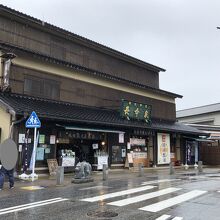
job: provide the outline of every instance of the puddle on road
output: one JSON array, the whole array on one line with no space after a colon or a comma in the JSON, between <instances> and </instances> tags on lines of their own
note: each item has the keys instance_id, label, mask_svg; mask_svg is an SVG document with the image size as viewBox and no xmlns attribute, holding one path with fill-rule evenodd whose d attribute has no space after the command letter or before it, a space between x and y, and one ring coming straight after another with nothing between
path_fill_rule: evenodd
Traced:
<instances>
[{"instance_id":1,"label":"puddle on road","mask_svg":"<svg viewBox=\"0 0 220 220\"><path fill-rule=\"evenodd\" d=\"M24 187L19 187L22 189L31 191L44 189L47 187L43 186L26 186Z\"/></svg>"}]
</instances>

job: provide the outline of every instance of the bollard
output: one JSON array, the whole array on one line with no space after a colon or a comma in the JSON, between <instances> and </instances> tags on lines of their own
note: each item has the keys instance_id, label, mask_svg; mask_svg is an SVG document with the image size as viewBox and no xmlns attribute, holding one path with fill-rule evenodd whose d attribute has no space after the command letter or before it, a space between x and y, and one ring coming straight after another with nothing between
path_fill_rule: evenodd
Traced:
<instances>
[{"instance_id":1,"label":"bollard","mask_svg":"<svg viewBox=\"0 0 220 220\"><path fill-rule=\"evenodd\" d=\"M139 175L137 176L142 177L144 173L143 164L141 163L138 164Z\"/></svg>"},{"instance_id":2,"label":"bollard","mask_svg":"<svg viewBox=\"0 0 220 220\"><path fill-rule=\"evenodd\" d=\"M203 165L202 161L198 161L198 173L202 173L203 171Z\"/></svg>"},{"instance_id":3,"label":"bollard","mask_svg":"<svg viewBox=\"0 0 220 220\"><path fill-rule=\"evenodd\" d=\"M108 178L108 171L107 164L103 164L103 181L107 180Z\"/></svg>"},{"instance_id":4,"label":"bollard","mask_svg":"<svg viewBox=\"0 0 220 220\"><path fill-rule=\"evenodd\" d=\"M64 167L60 166L58 166L56 174L56 184L58 185L62 185L64 181Z\"/></svg>"},{"instance_id":5,"label":"bollard","mask_svg":"<svg viewBox=\"0 0 220 220\"><path fill-rule=\"evenodd\" d=\"M170 175L174 174L175 172L174 165L173 167L173 162L170 162L169 166L170 170Z\"/></svg>"}]
</instances>

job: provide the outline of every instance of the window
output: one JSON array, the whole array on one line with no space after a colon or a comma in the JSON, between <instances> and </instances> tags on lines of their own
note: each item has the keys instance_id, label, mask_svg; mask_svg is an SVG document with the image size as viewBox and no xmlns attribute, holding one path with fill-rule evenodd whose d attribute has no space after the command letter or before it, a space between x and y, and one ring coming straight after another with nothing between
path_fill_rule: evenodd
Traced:
<instances>
[{"instance_id":1,"label":"window","mask_svg":"<svg viewBox=\"0 0 220 220\"><path fill-rule=\"evenodd\" d=\"M59 99L60 91L60 86L59 82L52 80L45 79L34 77L26 77L24 83L24 93L30 95L54 99Z\"/></svg>"}]
</instances>

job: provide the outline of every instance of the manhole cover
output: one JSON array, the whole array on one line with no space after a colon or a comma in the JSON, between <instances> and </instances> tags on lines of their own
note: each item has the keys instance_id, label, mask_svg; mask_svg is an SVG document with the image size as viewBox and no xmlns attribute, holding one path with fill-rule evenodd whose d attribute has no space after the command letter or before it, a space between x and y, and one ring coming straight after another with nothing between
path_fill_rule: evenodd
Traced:
<instances>
[{"instance_id":1,"label":"manhole cover","mask_svg":"<svg viewBox=\"0 0 220 220\"><path fill-rule=\"evenodd\" d=\"M116 213L112 211L101 211L97 210L99 211L91 211L86 214L90 217L103 218L110 218L118 216L118 213Z\"/></svg>"}]
</instances>

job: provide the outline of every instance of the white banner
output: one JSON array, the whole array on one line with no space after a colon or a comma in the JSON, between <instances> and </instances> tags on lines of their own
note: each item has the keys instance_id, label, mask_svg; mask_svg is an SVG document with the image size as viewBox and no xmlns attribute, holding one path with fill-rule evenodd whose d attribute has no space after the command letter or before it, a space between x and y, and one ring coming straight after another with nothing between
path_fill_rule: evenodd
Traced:
<instances>
[{"instance_id":1,"label":"white banner","mask_svg":"<svg viewBox=\"0 0 220 220\"><path fill-rule=\"evenodd\" d=\"M108 167L108 156L98 156L98 169L97 167L98 170L103 169L103 164L106 164Z\"/></svg>"},{"instance_id":2,"label":"white banner","mask_svg":"<svg viewBox=\"0 0 220 220\"><path fill-rule=\"evenodd\" d=\"M169 164L170 162L170 135L165 133L159 133L157 134L158 150L158 164Z\"/></svg>"},{"instance_id":3,"label":"white banner","mask_svg":"<svg viewBox=\"0 0 220 220\"><path fill-rule=\"evenodd\" d=\"M70 167L75 166L75 157L63 157L62 160L62 167Z\"/></svg>"}]
</instances>

